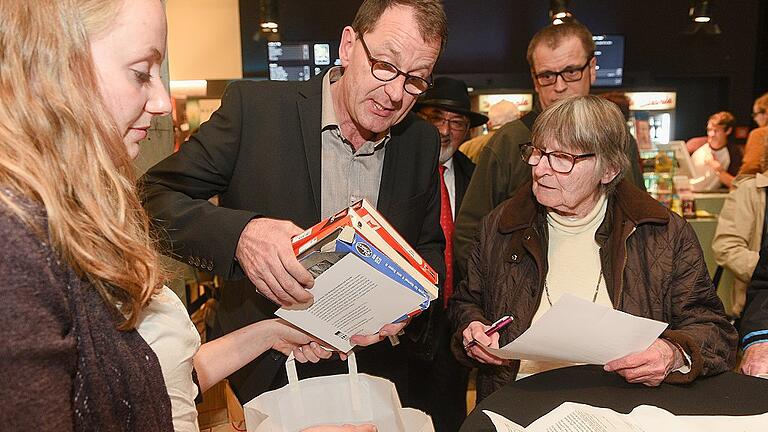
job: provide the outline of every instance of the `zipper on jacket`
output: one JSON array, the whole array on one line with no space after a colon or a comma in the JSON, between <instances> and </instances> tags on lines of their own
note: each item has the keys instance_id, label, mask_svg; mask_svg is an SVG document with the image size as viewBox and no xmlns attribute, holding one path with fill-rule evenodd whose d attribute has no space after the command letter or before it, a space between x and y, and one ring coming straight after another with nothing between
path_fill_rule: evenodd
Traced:
<instances>
[{"instance_id":1,"label":"zipper on jacket","mask_svg":"<svg viewBox=\"0 0 768 432\"><path fill-rule=\"evenodd\" d=\"M636 230L638 226L634 225L630 233L625 237L623 253L624 253L624 261L621 269L620 270L621 279L620 280L619 289L616 294L616 298L620 301L622 297L624 277L623 276L626 266L628 262L628 250L627 245L628 241L631 236ZM618 305L619 307L622 305Z\"/></svg>"}]
</instances>

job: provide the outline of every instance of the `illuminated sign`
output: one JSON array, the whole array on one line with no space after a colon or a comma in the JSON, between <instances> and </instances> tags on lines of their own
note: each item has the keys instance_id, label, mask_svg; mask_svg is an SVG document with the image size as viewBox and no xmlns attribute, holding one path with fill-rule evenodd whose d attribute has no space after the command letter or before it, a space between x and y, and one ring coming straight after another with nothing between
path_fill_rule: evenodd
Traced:
<instances>
[{"instance_id":1,"label":"illuminated sign","mask_svg":"<svg viewBox=\"0 0 768 432\"><path fill-rule=\"evenodd\" d=\"M628 92L624 94L630 99L630 110L639 111L670 110L674 109L676 106L676 92Z\"/></svg>"}]
</instances>

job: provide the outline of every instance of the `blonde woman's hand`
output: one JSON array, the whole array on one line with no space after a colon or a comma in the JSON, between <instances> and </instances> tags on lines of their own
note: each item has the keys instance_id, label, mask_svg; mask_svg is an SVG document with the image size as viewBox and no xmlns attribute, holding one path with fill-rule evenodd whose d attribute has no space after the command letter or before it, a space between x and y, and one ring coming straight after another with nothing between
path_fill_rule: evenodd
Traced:
<instances>
[{"instance_id":1,"label":"blonde woman's hand","mask_svg":"<svg viewBox=\"0 0 768 432\"><path fill-rule=\"evenodd\" d=\"M375 425L370 424L356 425L352 425L349 424L345 425L337 426L333 425L315 426L303 430L300 432L377 432L378 430Z\"/></svg>"},{"instance_id":2,"label":"blonde woman's hand","mask_svg":"<svg viewBox=\"0 0 768 432\"><path fill-rule=\"evenodd\" d=\"M333 350L325 348L321 341L305 333L281 319L271 320L272 334L272 348L288 356L292 352L297 360L302 363L311 362L316 363L323 359L328 359L333 354Z\"/></svg>"}]
</instances>

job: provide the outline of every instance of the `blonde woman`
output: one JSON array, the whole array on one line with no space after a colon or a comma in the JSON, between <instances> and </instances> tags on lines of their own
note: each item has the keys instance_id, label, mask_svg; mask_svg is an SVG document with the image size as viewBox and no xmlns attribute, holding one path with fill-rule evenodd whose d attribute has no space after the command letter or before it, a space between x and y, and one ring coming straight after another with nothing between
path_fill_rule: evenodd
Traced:
<instances>
[{"instance_id":1,"label":"blonde woman","mask_svg":"<svg viewBox=\"0 0 768 432\"><path fill-rule=\"evenodd\" d=\"M166 25L161 0L38 0L31 2L1 0L0 5L0 161L0 237L5 242L0 250L0 325L6 333L0 343L0 422L5 430L167 431L188 429L196 419L177 415L196 391L180 391L172 404L167 393L190 388L193 356L203 389L269 349L295 353L300 360L316 361L329 354L307 336L276 320L249 327L197 352L200 340L191 335L188 317L171 312L181 304L162 287L163 276L143 212L135 194L131 158L135 157L153 116L169 114L170 100L158 76L165 49ZM191 372L186 377L173 374L161 365L183 365ZM193 348L173 355L167 344ZM139 323L145 328L141 336L135 329ZM155 343L151 348L142 336Z\"/></svg>"}]
</instances>

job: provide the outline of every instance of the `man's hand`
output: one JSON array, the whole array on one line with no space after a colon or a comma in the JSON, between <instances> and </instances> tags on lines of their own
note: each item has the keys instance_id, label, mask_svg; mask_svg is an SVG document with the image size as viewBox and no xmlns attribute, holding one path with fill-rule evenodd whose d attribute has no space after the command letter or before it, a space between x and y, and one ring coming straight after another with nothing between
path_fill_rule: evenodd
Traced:
<instances>
[{"instance_id":1,"label":"man's hand","mask_svg":"<svg viewBox=\"0 0 768 432\"><path fill-rule=\"evenodd\" d=\"M289 306L299 303L310 303L313 299L313 295L306 290L313 286L314 280L311 274L299 263L294 254L291 244L291 238L303 232L301 228L288 221L263 218L258 218L250 221L241 233L236 250L236 258L250 280L260 293L275 303L284 306Z\"/></svg>"},{"instance_id":2,"label":"man's hand","mask_svg":"<svg viewBox=\"0 0 768 432\"><path fill-rule=\"evenodd\" d=\"M641 383L647 386L659 386L670 372L684 366L683 354L670 342L663 339L657 338L649 348L642 352L631 354L608 363L604 366L604 370L617 373L630 383Z\"/></svg>"},{"instance_id":3,"label":"man's hand","mask_svg":"<svg viewBox=\"0 0 768 432\"><path fill-rule=\"evenodd\" d=\"M487 352L483 347L499 348L499 333L494 333L489 336L484 333L491 327L478 321L472 321L465 329L462 333L463 343L465 347L473 341L476 341L476 345L466 349L467 355L472 358L482 363L494 365L501 365L506 363L506 360L497 357Z\"/></svg>"},{"instance_id":4,"label":"man's hand","mask_svg":"<svg viewBox=\"0 0 768 432\"><path fill-rule=\"evenodd\" d=\"M407 326L410 321L410 319L403 322L394 324L387 324L382 327L378 333L371 335L355 335L350 338L350 343L361 346L367 346L372 345L381 341L388 336L396 336Z\"/></svg>"},{"instance_id":5,"label":"man's hand","mask_svg":"<svg viewBox=\"0 0 768 432\"><path fill-rule=\"evenodd\" d=\"M743 374L754 376L768 374L768 342L761 342L750 346L744 351L744 355L741 364L741 370Z\"/></svg>"}]
</instances>

